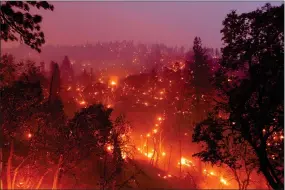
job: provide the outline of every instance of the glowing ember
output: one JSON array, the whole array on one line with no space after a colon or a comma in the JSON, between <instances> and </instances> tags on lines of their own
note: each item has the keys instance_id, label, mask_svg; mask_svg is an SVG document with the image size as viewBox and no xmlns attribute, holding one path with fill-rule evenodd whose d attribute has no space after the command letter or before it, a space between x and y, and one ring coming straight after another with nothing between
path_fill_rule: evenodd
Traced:
<instances>
[{"instance_id":1,"label":"glowing ember","mask_svg":"<svg viewBox=\"0 0 285 190\"><path fill-rule=\"evenodd\" d=\"M149 133L145 136L150 137L150 134Z\"/></svg>"},{"instance_id":2,"label":"glowing ember","mask_svg":"<svg viewBox=\"0 0 285 190\"><path fill-rule=\"evenodd\" d=\"M30 133L28 133L28 138L31 138L32 136L32 134Z\"/></svg>"},{"instance_id":3,"label":"glowing ember","mask_svg":"<svg viewBox=\"0 0 285 190\"><path fill-rule=\"evenodd\" d=\"M221 183L225 185L228 185L227 181L222 177L221 176L220 181Z\"/></svg>"},{"instance_id":4,"label":"glowing ember","mask_svg":"<svg viewBox=\"0 0 285 190\"><path fill-rule=\"evenodd\" d=\"M153 155L153 153L148 153L147 156L149 158L151 158Z\"/></svg>"},{"instance_id":5,"label":"glowing ember","mask_svg":"<svg viewBox=\"0 0 285 190\"><path fill-rule=\"evenodd\" d=\"M182 157L181 160L181 164L184 165L186 164L186 159Z\"/></svg>"},{"instance_id":6,"label":"glowing ember","mask_svg":"<svg viewBox=\"0 0 285 190\"><path fill-rule=\"evenodd\" d=\"M112 149L113 148L109 145L107 148L108 151L111 151Z\"/></svg>"},{"instance_id":7,"label":"glowing ember","mask_svg":"<svg viewBox=\"0 0 285 190\"><path fill-rule=\"evenodd\" d=\"M125 159L126 159L127 155L125 152L122 152L122 158Z\"/></svg>"},{"instance_id":8,"label":"glowing ember","mask_svg":"<svg viewBox=\"0 0 285 190\"><path fill-rule=\"evenodd\" d=\"M215 174L212 170L210 173L210 175L215 176Z\"/></svg>"},{"instance_id":9,"label":"glowing ember","mask_svg":"<svg viewBox=\"0 0 285 190\"><path fill-rule=\"evenodd\" d=\"M71 86L70 85L67 89L67 91L71 90Z\"/></svg>"},{"instance_id":10,"label":"glowing ember","mask_svg":"<svg viewBox=\"0 0 285 190\"><path fill-rule=\"evenodd\" d=\"M157 129L154 129L153 132L154 133L156 134L158 131Z\"/></svg>"},{"instance_id":11,"label":"glowing ember","mask_svg":"<svg viewBox=\"0 0 285 190\"><path fill-rule=\"evenodd\" d=\"M163 119L160 117L156 118L160 121Z\"/></svg>"},{"instance_id":12,"label":"glowing ember","mask_svg":"<svg viewBox=\"0 0 285 190\"><path fill-rule=\"evenodd\" d=\"M166 156L166 153L164 152L163 151L162 156Z\"/></svg>"},{"instance_id":13,"label":"glowing ember","mask_svg":"<svg viewBox=\"0 0 285 190\"><path fill-rule=\"evenodd\" d=\"M87 103L83 100L78 103L81 105L85 105Z\"/></svg>"},{"instance_id":14,"label":"glowing ember","mask_svg":"<svg viewBox=\"0 0 285 190\"><path fill-rule=\"evenodd\" d=\"M184 165L190 167L192 165L193 165L191 161L186 159L187 158L182 157L180 162L178 162L178 165L181 165L179 164Z\"/></svg>"},{"instance_id":15,"label":"glowing ember","mask_svg":"<svg viewBox=\"0 0 285 190\"><path fill-rule=\"evenodd\" d=\"M110 83L111 86L116 86L117 84L118 83L114 80L111 80Z\"/></svg>"}]
</instances>

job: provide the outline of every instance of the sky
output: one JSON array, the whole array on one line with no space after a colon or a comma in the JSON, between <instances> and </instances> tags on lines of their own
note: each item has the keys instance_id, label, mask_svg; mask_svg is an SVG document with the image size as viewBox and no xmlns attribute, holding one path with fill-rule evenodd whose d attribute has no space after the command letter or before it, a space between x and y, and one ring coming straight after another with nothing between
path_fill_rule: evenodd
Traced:
<instances>
[{"instance_id":1,"label":"sky","mask_svg":"<svg viewBox=\"0 0 285 190\"><path fill-rule=\"evenodd\" d=\"M171 46L179 45L191 46L195 36L201 37L203 44L214 48L222 46L220 30L222 29L222 21L229 12L234 9L240 12L248 12L264 5L266 2L200 2L196 1L184 2L109 2L84 1L86 2L51 2L55 8L53 12L42 10L34 12L43 16L42 28L46 37L46 44L75 45L88 43L96 43L97 41L134 40L135 42L152 43L164 43ZM5 47L11 44L1 44ZM274 5L279 5L279 2L275 2Z\"/></svg>"}]
</instances>

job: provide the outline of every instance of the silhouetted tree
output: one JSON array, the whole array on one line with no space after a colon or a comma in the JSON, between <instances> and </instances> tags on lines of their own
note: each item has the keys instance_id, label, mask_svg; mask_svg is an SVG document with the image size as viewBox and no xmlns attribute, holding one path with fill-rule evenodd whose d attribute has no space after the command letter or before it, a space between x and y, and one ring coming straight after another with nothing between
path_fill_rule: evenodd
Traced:
<instances>
[{"instance_id":1,"label":"silhouetted tree","mask_svg":"<svg viewBox=\"0 0 285 190\"><path fill-rule=\"evenodd\" d=\"M73 82L74 78L74 72L70 61L68 57L66 56L65 56L60 68L61 74L62 83L65 84L71 84Z\"/></svg>"},{"instance_id":2,"label":"silhouetted tree","mask_svg":"<svg viewBox=\"0 0 285 190\"><path fill-rule=\"evenodd\" d=\"M41 30L40 24L43 18L39 15L34 15L30 14L30 8L35 7L38 9L42 8L46 10L53 10L54 6L45 1L29 1L25 2L17 1L6 1L1 3L0 19L1 25L1 40L8 41L18 41L19 39L32 48L40 52L41 45L45 43L44 34Z\"/></svg>"},{"instance_id":3,"label":"silhouetted tree","mask_svg":"<svg viewBox=\"0 0 285 190\"><path fill-rule=\"evenodd\" d=\"M31 68L28 64L27 72L22 73L20 77L18 75L17 80L12 82L12 84L5 86L1 89L1 103L0 107L1 111L1 153L2 160L1 165L3 165L1 172L1 179L5 179L7 180L5 184L7 188L12 188L14 183L11 179L12 159L14 155L21 158L26 157L29 153L30 137L29 135L33 133L33 128L29 126L38 118L38 113L40 109L40 106L43 101L43 97L40 79L36 80L35 79L37 68ZM4 171L6 171L7 176L4 177Z\"/></svg>"},{"instance_id":4,"label":"silhouetted tree","mask_svg":"<svg viewBox=\"0 0 285 190\"><path fill-rule=\"evenodd\" d=\"M54 62L52 62L51 65L51 77L50 86L49 101L50 105L54 104L54 100L55 102L58 98L59 100L60 86L60 73L58 64Z\"/></svg>"},{"instance_id":5,"label":"silhouetted tree","mask_svg":"<svg viewBox=\"0 0 285 190\"><path fill-rule=\"evenodd\" d=\"M20 65L16 63L15 64L15 59L12 55L6 54L1 56L0 65L0 88L5 87L3 86L11 85L13 81L15 81L17 77L17 72L18 68L17 67L21 66Z\"/></svg>"},{"instance_id":6,"label":"silhouetted tree","mask_svg":"<svg viewBox=\"0 0 285 190\"><path fill-rule=\"evenodd\" d=\"M190 80L190 84L194 92L192 104L194 109L193 112L194 121L198 122L202 119L205 114L206 105L205 102L206 97L210 91L211 86L210 79L210 71L208 63L208 59L206 53L206 49L202 47L202 43L200 38L199 37L195 37L193 47L193 55L192 62L188 63L190 68L190 74L192 77Z\"/></svg>"},{"instance_id":7,"label":"silhouetted tree","mask_svg":"<svg viewBox=\"0 0 285 190\"><path fill-rule=\"evenodd\" d=\"M221 143L225 138L229 137L233 138L233 145L246 143L253 151L257 159L257 169L262 172L270 185L274 189L283 189L284 163L284 144L283 140L284 116L284 11L284 5L273 7L267 3L263 8L250 12L239 15L234 11L229 14L223 22L224 27L221 31L223 35L223 39L225 46L222 50L221 68L216 75L216 82L217 88L221 93L220 97L224 97L223 102L219 100L212 114L204 121L197 125L193 137L193 142L203 142L208 146L196 155L204 160L214 163L220 162L224 163L230 161L234 164L237 161L233 159L229 160L231 156L222 154L225 146Z\"/></svg>"}]
</instances>

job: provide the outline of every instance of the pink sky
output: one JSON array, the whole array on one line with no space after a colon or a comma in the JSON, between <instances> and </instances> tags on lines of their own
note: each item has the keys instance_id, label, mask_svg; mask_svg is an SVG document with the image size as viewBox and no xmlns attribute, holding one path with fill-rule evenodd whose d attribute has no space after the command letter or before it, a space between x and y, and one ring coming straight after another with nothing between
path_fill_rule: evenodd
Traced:
<instances>
[{"instance_id":1,"label":"pink sky","mask_svg":"<svg viewBox=\"0 0 285 190\"><path fill-rule=\"evenodd\" d=\"M51 2L55 7L54 12L46 11L36 11L43 16L42 28L45 34L47 44L57 44L66 45L83 44L87 42L107 41L118 40L131 40L149 43L150 42L161 42L170 45L191 45L195 36L200 36L204 44L213 47L220 47L222 44L220 31L222 27L222 21L230 10L236 9L240 12L247 12L255 9L265 4L265 2L97 2L93 2ZM2 43L3 47L7 47L7 43ZM280 3L276 2L271 4L279 5Z\"/></svg>"}]
</instances>

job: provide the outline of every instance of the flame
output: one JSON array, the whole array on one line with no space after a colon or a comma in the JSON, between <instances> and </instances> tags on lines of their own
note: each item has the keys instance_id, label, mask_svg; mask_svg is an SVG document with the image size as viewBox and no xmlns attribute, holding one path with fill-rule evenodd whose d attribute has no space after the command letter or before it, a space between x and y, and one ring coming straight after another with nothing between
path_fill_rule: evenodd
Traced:
<instances>
[{"instance_id":1,"label":"flame","mask_svg":"<svg viewBox=\"0 0 285 190\"><path fill-rule=\"evenodd\" d=\"M189 167L194 164L189 160L183 157L182 156L180 162L178 162L178 165L181 165L179 164L184 165Z\"/></svg>"},{"instance_id":2,"label":"flame","mask_svg":"<svg viewBox=\"0 0 285 190\"><path fill-rule=\"evenodd\" d=\"M212 170L210 173L210 175L215 176L215 174Z\"/></svg>"},{"instance_id":3,"label":"flame","mask_svg":"<svg viewBox=\"0 0 285 190\"><path fill-rule=\"evenodd\" d=\"M126 159L127 155L126 152L122 152L121 154L123 159Z\"/></svg>"},{"instance_id":4,"label":"flame","mask_svg":"<svg viewBox=\"0 0 285 190\"><path fill-rule=\"evenodd\" d=\"M228 185L227 181L222 177L220 178L220 182L224 184L224 185Z\"/></svg>"},{"instance_id":5,"label":"flame","mask_svg":"<svg viewBox=\"0 0 285 190\"><path fill-rule=\"evenodd\" d=\"M113 86L115 86L117 83L115 81L111 81L110 85L111 84Z\"/></svg>"},{"instance_id":6,"label":"flame","mask_svg":"<svg viewBox=\"0 0 285 190\"><path fill-rule=\"evenodd\" d=\"M112 150L112 146L108 145L110 146L107 146L107 150L110 151Z\"/></svg>"},{"instance_id":7,"label":"flame","mask_svg":"<svg viewBox=\"0 0 285 190\"><path fill-rule=\"evenodd\" d=\"M81 105L85 105L87 103L83 100L78 103Z\"/></svg>"}]
</instances>

